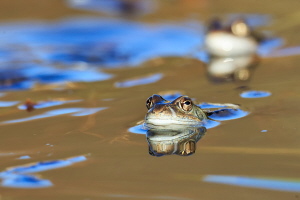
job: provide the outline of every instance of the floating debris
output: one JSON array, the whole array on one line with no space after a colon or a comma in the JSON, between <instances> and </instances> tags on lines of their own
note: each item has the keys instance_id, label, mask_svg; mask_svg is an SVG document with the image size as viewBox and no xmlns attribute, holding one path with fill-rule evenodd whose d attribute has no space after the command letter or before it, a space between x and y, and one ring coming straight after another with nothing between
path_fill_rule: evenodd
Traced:
<instances>
[{"instance_id":1,"label":"floating debris","mask_svg":"<svg viewBox=\"0 0 300 200\"><path fill-rule=\"evenodd\" d=\"M35 109L35 105L38 105L34 102L30 100L32 99L28 99L26 100L24 106L26 111L27 110L29 112L33 111Z\"/></svg>"}]
</instances>

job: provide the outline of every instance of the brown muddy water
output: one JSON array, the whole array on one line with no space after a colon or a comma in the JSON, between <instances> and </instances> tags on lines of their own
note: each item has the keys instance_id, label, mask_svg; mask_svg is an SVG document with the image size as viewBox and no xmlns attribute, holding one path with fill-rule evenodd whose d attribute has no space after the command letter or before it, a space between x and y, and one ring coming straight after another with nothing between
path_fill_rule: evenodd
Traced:
<instances>
[{"instance_id":1,"label":"brown muddy water","mask_svg":"<svg viewBox=\"0 0 300 200\"><path fill-rule=\"evenodd\" d=\"M300 190L299 80L300 66L299 11L300 4L297 0L284 1L186 1L142 2L139 7L123 6L120 10L93 5L85 9L71 5L70 1L38 1L32 0L24 2L0 0L0 35L1 39L0 50L0 94L0 177L1 181L0 200L25 199L168 199L181 200L204 199L273 199L298 199ZM228 103L238 104L249 114L241 118L222 121L219 126L208 129L205 135L198 141L195 154L186 157L175 155L156 157L149 155L145 134L138 134L127 131L143 120L147 110L144 103L151 94L167 94L178 93L190 96L197 102ZM211 17L218 16L222 19L237 13L247 15L255 28L273 38L275 45L266 45L267 51L259 54L255 66L251 66L242 80L214 78L209 72L209 65L202 50L203 42L203 26ZM245 91L268 91L270 96L259 98L244 98L240 95ZM137 11L134 15L128 14ZM27 101L27 107L23 105Z\"/></svg>"}]
</instances>

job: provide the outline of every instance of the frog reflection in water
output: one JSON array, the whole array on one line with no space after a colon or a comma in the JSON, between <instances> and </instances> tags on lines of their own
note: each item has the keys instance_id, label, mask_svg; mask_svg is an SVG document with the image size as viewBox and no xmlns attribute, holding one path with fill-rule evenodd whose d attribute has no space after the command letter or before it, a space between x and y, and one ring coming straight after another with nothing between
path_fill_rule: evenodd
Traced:
<instances>
[{"instance_id":1,"label":"frog reflection in water","mask_svg":"<svg viewBox=\"0 0 300 200\"><path fill-rule=\"evenodd\" d=\"M147 131L147 138L149 149L149 155L160 157L159 156L175 154L183 156L188 156L194 154L196 150L196 144L206 132L206 127L195 127L187 126L175 127L171 126L167 128L160 128L156 127Z\"/></svg>"},{"instance_id":2,"label":"frog reflection in water","mask_svg":"<svg viewBox=\"0 0 300 200\"><path fill-rule=\"evenodd\" d=\"M206 128L202 126L202 120L207 119L207 115L201 108L194 104L190 98L186 96L181 96L172 101L168 101L164 99L159 95L152 95L146 102L146 107L148 108L148 112L145 118L145 126L148 127L147 135L147 139L149 147L149 154L153 156L158 156L174 154L185 156L194 154L196 149L196 143L202 136L206 132Z\"/></svg>"},{"instance_id":3,"label":"frog reflection in water","mask_svg":"<svg viewBox=\"0 0 300 200\"><path fill-rule=\"evenodd\" d=\"M201 124L200 122L207 118L207 114L199 107L193 103L193 102L189 97L185 96L181 96L170 102L164 99L159 95L151 95L146 102L146 107L148 108L148 112L145 118L145 125L168 125L175 124L180 125L178 124L185 125L194 125Z\"/></svg>"}]
</instances>

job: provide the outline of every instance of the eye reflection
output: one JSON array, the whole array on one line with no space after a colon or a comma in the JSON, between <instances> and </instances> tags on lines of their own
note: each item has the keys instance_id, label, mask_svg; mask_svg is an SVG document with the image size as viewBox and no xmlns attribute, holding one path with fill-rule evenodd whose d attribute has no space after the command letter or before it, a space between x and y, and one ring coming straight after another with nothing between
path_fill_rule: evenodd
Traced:
<instances>
[{"instance_id":1,"label":"eye reflection","mask_svg":"<svg viewBox=\"0 0 300 200\"><path fill-rule=\"evenodd\" d=\"M188 156L194 154L196 150L196 144L206 132L206 127L200 127L178 126L170 126L166 127L153 127L147 131L147 138L149 149L149 155L160 157L159 156L176 154L183 156Z\"/></svg>"}]
</instances>

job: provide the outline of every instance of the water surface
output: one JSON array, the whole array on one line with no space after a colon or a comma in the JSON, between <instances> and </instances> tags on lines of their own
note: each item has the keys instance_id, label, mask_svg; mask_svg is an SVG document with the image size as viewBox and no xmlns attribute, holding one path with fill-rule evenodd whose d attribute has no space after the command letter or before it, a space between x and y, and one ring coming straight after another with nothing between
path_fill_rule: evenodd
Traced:
<instances>
[{"instance_id":1,"label":"water surface","mask_svg":"<svg viewBox=\"0 0 300 200\"><path fill-rule=\"evenodd\" d=\"M299 41L296 29L299 3L295 1L284 2L275 0L271 6L268 2L244 3L216 1L169 1L158 3L153 11L125 18L110 18L102 12L76 11L66 7L66 2L51 2L45 10L39 2L31 6L31 20L2 21L0 28L0 91L0 141L1 173L14 174L14 178L8 179L1 177L0 199L76 199L229 199L268 199L277 200L298 198L299 192L299 168L300 144L298 119L299 109ZM168 100L180 95L188 95L203 108L216 109L211 103L240 105L241 110L232 112L233 118L216 119L219 123L207 129L206 135L196 144L197 150L193 155L186 157L171 155L157 158L149 155L145 134L133 134L131 129L144 119L146 112L145 100L153 94L163 94ZM209 57L203 48L206 21L215 13L228 20L236 12L252 14L246 16L252 27L267 34L271 39L260 45L258 53L260 59L256 66L250 69L251 78L245 80L229 79L215 83L208 75ZM28 169L46 161L58 166L69 159L82 155L88 155L84 161L53 169L30 171L18 176L17 169ZM266 91L272 95L264 98L243 98L239 95L248 91ZM28 113L23 104L28 99L36 103L35 109ZM24 181L30 183L31 188L11 188L15 184L20 187ZM55 15L56 19L49 20L48 9ZM7 19L11 14L2 10L1 15ZM42 181L44 188L31 185ZM27 3L17 2L26 11Z\"/></svg>"}]
</instances>

